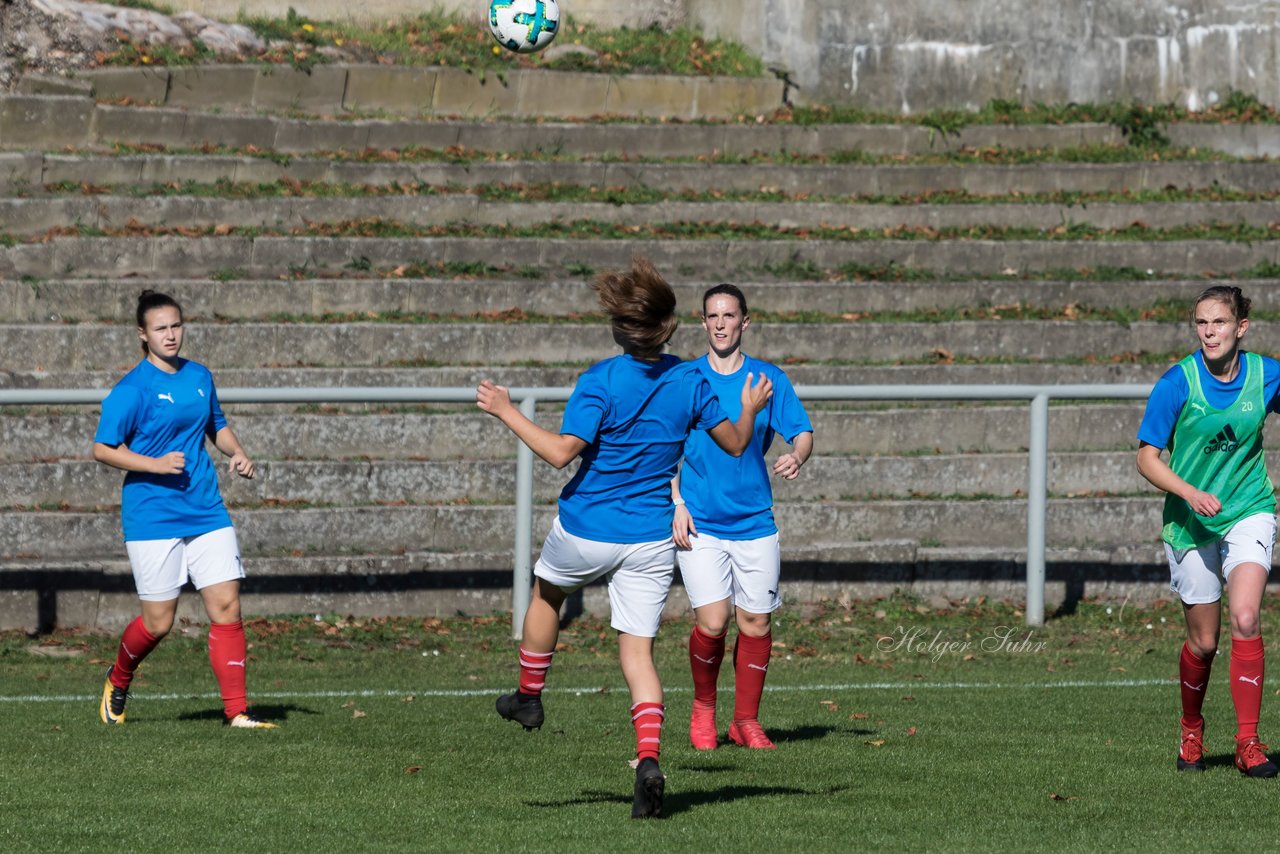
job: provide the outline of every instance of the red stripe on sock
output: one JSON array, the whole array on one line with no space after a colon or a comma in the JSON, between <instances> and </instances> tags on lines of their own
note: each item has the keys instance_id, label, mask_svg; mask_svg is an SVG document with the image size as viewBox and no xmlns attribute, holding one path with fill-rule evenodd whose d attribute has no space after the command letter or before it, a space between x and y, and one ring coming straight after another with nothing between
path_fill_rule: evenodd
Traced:
<instances>
[{"instance_id":1,"label":"red stripe on sock","mask_svg":"<svg viewBox=\"0 0 1280 854\"><path fill-rule=\"evenodd\" d=\"M632 720L636 735L636 751L638 759L652 758L657 762L660 752L661 729L665 714L663 703L641 702L631 706Z\"/></svg>"},{"instance_id":2,"label":"red stripe on sock","mask_svg":"<svg viewBox=\"0 0 1280 854\"><path fill-rule=\"evenodd\" d=\"M539 696L545 686L546 677L551 665L554 652L541 653L531 652L520 646L519 651L519 664L520 668L519 685L520 692L528 695Z\"/></svg>"}]
</instances>

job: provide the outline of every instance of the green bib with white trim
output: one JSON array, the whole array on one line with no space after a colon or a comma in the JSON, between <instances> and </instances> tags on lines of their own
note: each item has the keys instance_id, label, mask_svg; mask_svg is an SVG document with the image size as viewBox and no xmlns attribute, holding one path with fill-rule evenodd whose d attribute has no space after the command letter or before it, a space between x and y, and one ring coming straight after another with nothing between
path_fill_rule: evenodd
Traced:
<instances>
[{"instance_id":1,"label":"green bib with white trim","mask_svg":"<svg viewBox=\"0 0 1280 854\"><path fill-rule=\"evenodd\" d=\"M1189 396L1177 420L1169 446L1171 469L1184 481L1219 498L1223 508L1213 517L1198 516L1184 499L1170 493L1165 496L1162 539L1179 551L1209 544L1221 538L1235 523L1250 515L1275 512L1276 504L1273 486L1266 469L1262 445L1262 427L1267 413L1264 395L1264 371L1261 356L1246 351L1241 369L1247 371L1241 392L1230 406L1222 410L1211 408L1203 391L1194 353L1178 362L1189 386Z\"/></svg>"}]
</instances>

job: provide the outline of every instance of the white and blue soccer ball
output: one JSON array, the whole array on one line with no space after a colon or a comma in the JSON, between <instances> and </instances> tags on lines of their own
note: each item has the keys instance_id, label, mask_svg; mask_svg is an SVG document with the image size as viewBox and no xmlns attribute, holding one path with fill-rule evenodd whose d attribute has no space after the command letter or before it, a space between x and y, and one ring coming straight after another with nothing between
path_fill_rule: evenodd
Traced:
<instances>
[{"instance_id":1,"label":"white and blue soccer ball","mask_svg":"<svg viewBox=\"0 0 1280 854\"><path fill-rule=\"evenodd\" d=\"M520 53L531 53L539 51L548 46L554 39L560 29L560 11L556 0L490 0L488 20L490 30L499 44L508 49Z\"/></svg>"}]
</instances>

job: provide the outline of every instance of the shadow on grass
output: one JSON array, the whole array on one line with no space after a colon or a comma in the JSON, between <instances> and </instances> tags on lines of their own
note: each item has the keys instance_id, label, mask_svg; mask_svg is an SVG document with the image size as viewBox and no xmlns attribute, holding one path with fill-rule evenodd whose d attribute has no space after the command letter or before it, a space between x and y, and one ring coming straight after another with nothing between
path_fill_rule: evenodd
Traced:
<instances>
[{"instance_id":1,"label":"shadow on grass","mask_svg":"<svg viewBox=\"0 0 1280 854\"><path fill-rule=\"evenodd\" d=\"M833 726L821 726L809 725L785 729L776 729L770 728L766 730L769 737L776 744L787 742L798 742L818 740L825 738L830 735L848 732L842 728ZM729 744L732 748L737 746Z\"/></svg>"},{"instance_id":2,"label":"shadow on grass","mask_svg":"<svg viewBox=\"0 0 1280 854\"><path fill-rule=\"evenodd\" d=\"M251 708L252 713L257 717L268 722L278 723L287 719L291 714L312 715L318 715L322 713L309 708L292 704L254 704ZM189 721L221 721L224 717L224 712L216 707L203 710L184 713L178 716L178 720Z\"/></svg>"},{"instance_id":3,"label":"shadow on grass","mask_svg":"<svg viewBox=\"0 0 1280 854\"><path fill-rule=\"evenodd\" d=\"M820 789L809 790L786 786L753 786L731 785L698 791L678 791L668 794L664 801L664 815L668 817L702 805L725 803L750 798L792 795L809 797L814 796L828 796L845 791L849 787L841 786L831 786Z\"/></svg>"},{"instance_id":4,"label":"shadow on grass","mask_svg":"<svg viewBox=\"0 0 1280 854\"><path fill-rule=\"evenodd\" d=\"M1233 751L1232 753L1210 754L1206 753L1203 757L1206 770L1214 768L1227 768L1236 769L1235 762L1235 755ZM1190 772L1193 777L1195 772Z\"/></svg>"},{"instance_id":5,"label":"shadow on grass","mask_svg":"<svg viewBox=\"0 0 1280 854\"><path fill-rule=\"evenodd\" d=\"M776 744L818 740L831 736L868 736L877 734L879 730L860 728L848 728L829 726L803 726L789 729L768 729L767 733L772 741ZM693 763L681 763L681 769L704 773L722 770L736 770L738 766L720 763L703 762ZM730 741L725 736L721 736L718 743L717 751L740 751L744 749ZM707 756L710 754L705 752L700 755Z\"/></svg>"},{"instance_id":6,"label":"shadow on grass","mask_svg":"<svg viewBox=\"0 0 1280 854\"><path fill-rule=\"evenodd\" d=\"M847 790L845 786L833 786L820 789L808 790L785 786L753 786L731 785L696 791L667 791L663 806L663 817L669 817L702 805L725 803L748 798L780 796L829 796ZM620 792L597 791L584 791L579 797L550 801L525 801L526 806L537 808L551 808L610 803L628 805L632 804L632 794Z\"/></svg>"}]
</instances>

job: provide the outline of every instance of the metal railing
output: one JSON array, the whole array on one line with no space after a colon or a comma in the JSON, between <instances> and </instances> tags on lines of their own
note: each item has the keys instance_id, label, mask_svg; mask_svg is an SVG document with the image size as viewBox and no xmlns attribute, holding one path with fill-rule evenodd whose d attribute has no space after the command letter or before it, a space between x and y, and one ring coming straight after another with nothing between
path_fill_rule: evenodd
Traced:
<instances>
[{"instance_id":1,"label":"metal railing","mask_svg":"<svg viewBox=\"0 0 1280 854\"><path fill-rule=\"evenodd\" d=\"M1024 400L1029 402L1028 451L1026 591L1026 624L1036 627L1044 622L1045 565L1045 533L1047 508L1048 416L1049 400L1131 400L1148 398L1152 385L1082 385L842 385L800 386L795 389L802 401L993 401ZM475 401L474 388L354 387L350 388L225 388L217 392L222 403L294 404L325 403L467 403ZM533 453L522 443L517 442L512 608L513 612L513 637L519 638L524 615L529 606L532 580L533 525ZM30 390L0 390L0 405L61 405L101 403L107 390L34 389ZM567 401L573 389L561 387L510 388L510 397L531 420L539 403Z\"/></svg>"}]
</instances>

